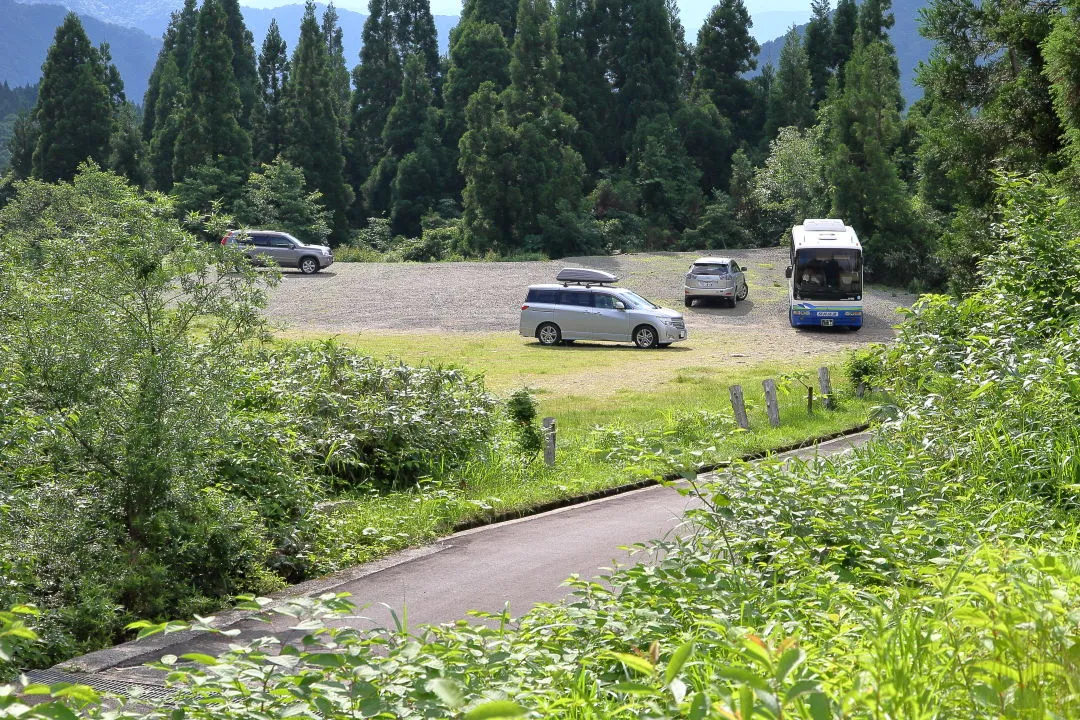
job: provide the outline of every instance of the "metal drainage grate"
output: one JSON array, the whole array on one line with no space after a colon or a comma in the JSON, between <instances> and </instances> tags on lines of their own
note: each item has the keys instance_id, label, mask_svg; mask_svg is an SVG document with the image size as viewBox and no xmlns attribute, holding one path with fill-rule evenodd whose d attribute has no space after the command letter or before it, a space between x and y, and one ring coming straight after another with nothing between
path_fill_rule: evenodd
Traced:
<instances>
[{"instance_id":1,"label":"metal drainage grate","mask_svg":"<svg viewBox=\"0 0 1080 720\"><path fill-rule=\"evenodd\" d=\"M181 698L181 694L174 689L156 685L130 682L96 674L77 674L48 669L30 671L25 674L30 682L46 684L66 683L84 685L106 694L164 704L176 704Z\"/></svg>"}]
</instances>

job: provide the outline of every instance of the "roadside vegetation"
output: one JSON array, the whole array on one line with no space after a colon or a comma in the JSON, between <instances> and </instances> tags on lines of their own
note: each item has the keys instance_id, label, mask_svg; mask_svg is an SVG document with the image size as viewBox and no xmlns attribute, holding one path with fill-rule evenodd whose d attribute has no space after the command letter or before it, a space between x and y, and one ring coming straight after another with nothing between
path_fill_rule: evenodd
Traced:
<instances>
[{"instance_id":1,"label":"roadside vegetation","mask_svg":"<svg viewBox=\"0 0 1080 720\"><path fill-rule=\"evenodd\" d=\"M675 467L712 463L842 430L864 421L870 402L847 398L839 382L839 409L807 416L801 392L782 394L784 427L769 430L761 400L750 406L754 432L736 431L727 399L727 383L758 387L766 375L781 379L782 367L749 367L737 373L667 366L651 379L664 390L615 384L609 397L557 387L536 395L522 387L571 353L534 353L523 377L498 376L492 393L483 375L507 364L486 349L471 355L397 359L337 339L275 340L260 313L273 272L255 271L228 248L205 243L175 221L168 197L140 192L115 175L86 166L72 183L22 182L0 220L0 607L35 605L34 629L41 641L20 647L17 659L0 660L2 674L51 664L124 638L127 623L212 613L241 593L261 594L451 532L457 526L671 471ZM559 454L554 468L538 459L539 420L549 412L559 419ZM678 357L673 351L630 354L611 349L576 354L596 358L605 352L615 372L630 359ZM187 225L217 229L226 218L191 216ZM583 362L576 368L587 380L590 366Z\"/></svg>"},{"instance_id":2,"label":"roadside vegetation","mask_svg":"<svg viewBox=\"0 0 1080 720\"><path fill-rule=\"evenodd\" d=\"M1080 713L1080 566L1077 562L1080 492L1080 347L1077 343L1080 211L1041 181L1006 180L1001 188L1000 250L981 267L982 289L961 300L929 295L915 306L894 347L853 360L852 370L888 387L891 399L876 441L847 455L815 462L735 466L716 483L702 484L687 473L706 506L689 514L696 531L653 545L654 562L618 570L606 586L577 578L571 601L536 609L518 620L488 615L487 622L368 634L333 627L333 617L354 610L346 598L330 596L276 608L299 617L309 633L301 646L279 647L269 640L218 657L164 658L185 695L182 710L137 711L124 716L214 718L317 714L321 717L496 717L879 718L1067 718ZM53 717L47 704L22 715ZM20 616L8 613L0 622L19 629ZM271 602L250 599L245 606L270 610ZM144 635L165 629L144 623Z\"/></svg>"},{"instance_id":3,"label":"roadside vegetation","mask_svg":"<svg viewBox=\"0 0 1080 720\"><path fill-rule=\"evenodd\" d=\"M1080 210L1042 180L1003 180L997 253L981 266L981 289L962 300L927 295L911 312L894 347L852 359L851 374L889 388L877 439L848 455L809 463L739 465L710 485L686 473L706 506L689 514L695 531L650 547L654 562L615 571L608 586L576 578L571 601L536 609L519 619L487 615L484 623L368 633L336 628L334 616L355 610L342 596L286 603L275 609L298 617L308 632L302 645L281 648L269 639L219 657L164 658L184 694L182 709L134 710L122 716L220 718L316 714L321 717L496 717L879 718L1067 718L1080 713L1080 566L1077 562L1080 494L1080 347L1077 343ZM24 717L54 717L58 705L94 698L81 693L19 713ZM24 615L8 613L1 631L25 636ZM246 608L272 610L274 602L249 599ZM143 634L162 632L166 625L141 624ZM101 715L93 703L83 712Z\"/></svg>"}]
</instances>

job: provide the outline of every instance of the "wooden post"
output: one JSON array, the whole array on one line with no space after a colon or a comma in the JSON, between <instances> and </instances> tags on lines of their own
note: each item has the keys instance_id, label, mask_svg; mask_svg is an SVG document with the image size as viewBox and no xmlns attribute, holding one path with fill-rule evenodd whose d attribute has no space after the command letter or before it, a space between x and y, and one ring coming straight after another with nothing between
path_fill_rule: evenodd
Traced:
<instances>
[{"instance_id":1,"label":"wooden post","mask_svg":"<svg viewBox=\"0 0 1080 720\"><path fill-rule=\"evenodd\" d=\"M855 393L857 398L863 398L866 393L866 383L861 381L857 384Z\"/></svg>"},{"instance_id":2,"label":"wooden post","mask_svg":"<svg viewBox=\"0 0 1080 720\"><path fill-rule=\"evenodd\" d=\"M823 397L823 404L825 408L830 409L834 407L829 371L827 367L820 367L818 373L820 391Z\"/></svg>"},{"instance_id":3,"label":"wooden post","mask_svg":"<svg viewBox=\"0 0 1080 720\"><path fill-rule=\"evenodd\" d=\"M544 461L547 466L551 467L555 465L556 449L556 420L552 417L543 418L542 427L545 441L544 448Z\"/></svg>"},{"instance_id":4,"label":"wooden post","mask_svg":"<svg viewBox=\"0 0 1080 720\"><path fill-rule=\"evenodd\" d=\"M812 386L808 386L807 401L807 414L813 414L813 397L814 391Z\"/></svg>"},{"instance_id":5,"label":"wooden post","mask_svg":"<svg viewBox=\"0 0 1080 720\"><path fill-rule=\"evenodd\" d=\"M746 413L742 388L738 385L734 385L729 388L730 399L734 412L736 421L740 428L745 429L749 429L749 423Z\"/></svg>"},{"instance_id":6,"label":"wooden post","mask_svg":"<svg viewBox=\"0 0 1080 720\"><path fill-rule=\"evenodd\" d=\"M763 381L763 386L765 393L766 404L769 421L771 426L776 427L780 427L780 421L776 385L774 379L767 379Z\"/></svg>"}]
</instances>

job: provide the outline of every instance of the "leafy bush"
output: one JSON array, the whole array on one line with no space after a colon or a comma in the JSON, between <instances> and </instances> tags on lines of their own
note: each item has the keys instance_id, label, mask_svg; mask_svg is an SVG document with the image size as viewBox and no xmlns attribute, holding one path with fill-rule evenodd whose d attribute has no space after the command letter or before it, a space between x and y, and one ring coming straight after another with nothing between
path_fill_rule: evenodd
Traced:
<instances>
[{"instance_id":1,"label":"leafy bush","mask_svg":"<svg viewBox=\"0 0 1080 720\"><path fill-rule=\"evenodd\" d=\"M516 430L518 447L522 454L531 457L536 455L543 447L543 434L536 424L537 408L535 400L531 392L524 387L512 393L506 403L511 422Z\"/></svg>"}]
</instances>

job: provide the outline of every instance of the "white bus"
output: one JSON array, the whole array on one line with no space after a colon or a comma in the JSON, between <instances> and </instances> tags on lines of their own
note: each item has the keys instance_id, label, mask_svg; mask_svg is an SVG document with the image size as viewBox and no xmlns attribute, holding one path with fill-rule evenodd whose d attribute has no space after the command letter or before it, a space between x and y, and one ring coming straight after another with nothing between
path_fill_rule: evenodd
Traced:
<instances>
[{"instance_id":1,"label":"white bus","mask_svg":"<svg viewBox=\"0 0 1080 720\"><path fill-rule=\"evenodd\" d=\"M846 327L857 331L863 324L863 274L862 247L853 228L836 219L805 219L802 225L793 226L789 268L785 271L789 282L789 320L792 327L820 326L827 327Z\"/></svg>"}]
</instances>

